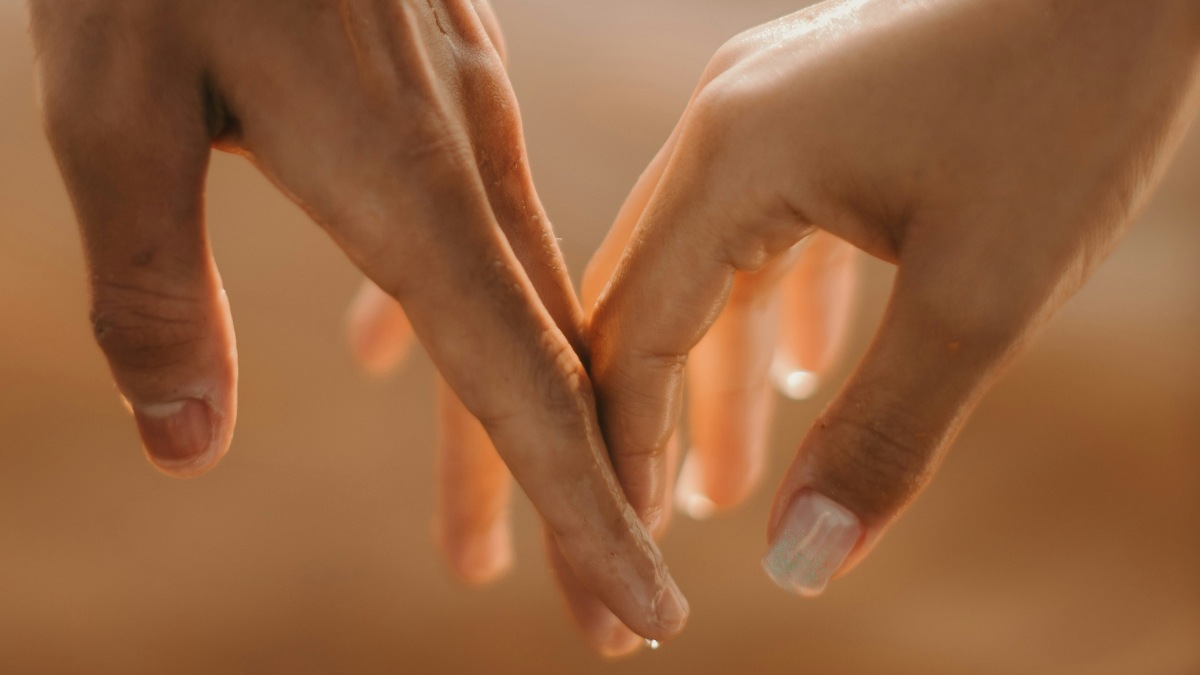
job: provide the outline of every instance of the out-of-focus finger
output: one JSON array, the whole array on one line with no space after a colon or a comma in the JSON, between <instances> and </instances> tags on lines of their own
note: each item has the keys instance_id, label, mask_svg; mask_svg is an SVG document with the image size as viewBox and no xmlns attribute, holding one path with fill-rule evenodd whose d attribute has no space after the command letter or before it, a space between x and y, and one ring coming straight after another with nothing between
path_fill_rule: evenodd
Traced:
<instances>
[{"instance_id":1,"label":"out-of-focus finger","mask_svg":"<svg viewBox=\"0 0 1200 675\"><path fill-rule=\"evenodd\" d=\"M389 372L402 362L410 350L415 339L411 325L398 302L370 281L365 281L350 307L347 319L349 340L358 363L369 373L379 375Z\"/></svg>"},{"instance_id":2,"label":"out-of-focus finger","mask_svg":"<svg viewBox=\"0 0 1200 675\"><path fill-rule=\"evenodd\" d=\"M510 568L512 561L512 537L509 513L510 493L509 471L493 447L482 425L462 404L454 393L439 379L438 390L439 412L437 466L437 506L434 528L439 547L457 577L468 584L482 584L495 580Z\"/></svg>"},{"instance_id":3,"label":"out-of-focus finger","mask_svg":"<svg viewBox=\"0 0 1200 675\"><path fill-rule=\"evenodd\" d=\"M821 380L836 363L850 326L856 300L861 254L852 246L825 232L817 232L809 238L800 258L781 283L782 297L778 345L771 369L772 379L777 389L787 397L798 400L810 397L816 390Z\"/></svg>"},{"instance_id":4,"label":"out-of-focus finger","mask_svg":"<svg viewBox=\"0 0 1200 675\"><path fill-rule=\"evenodd\" d=\"M774 401L768 375L775 348L779 310L778 283L790 262L785 255L758 273L737 275L727 306L689 356L688 367L690 448L677 490L677 506L691 517L704 518L716 510L732 507L744 499L761 479L765 468L768 437Z\"/></svg>"},{"instance_id":5,"label":"out-of-focus finger","mask_svg":"<svg viewBox=\"0 0 1200 675\"><path fill-rule=\"evenodd\" d=\"M608 658L619 658L636 652L644 643L644 639L629 629L589 590L579 580L561 552L550 530L546 529L544 533L545 550L552 570L570 614L585 640L596 652Z\"/></svg>"}]
</instances>

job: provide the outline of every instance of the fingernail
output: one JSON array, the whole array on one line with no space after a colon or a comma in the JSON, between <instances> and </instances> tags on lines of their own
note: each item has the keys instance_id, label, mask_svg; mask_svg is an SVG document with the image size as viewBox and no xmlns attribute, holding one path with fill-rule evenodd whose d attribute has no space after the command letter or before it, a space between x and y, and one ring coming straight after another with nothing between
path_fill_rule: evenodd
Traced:
<instances>
[{"instance_id":1,"label":"fingernail","mask_svg":"<svg viewBox=\"0 0 1200 675\"><path fill-rule=\"evenodd\" d=\"M659 624L672 634L678 633L684 627L689 611L688 604L674 580L668 577L665 584L652 604L652 610Z\"/></svg>"},{"instance_id":2,"label":"fingernail","mask_svg":"<svg viewBox=\"0 0 1200 675\"><path fill-rule=\"evenodd\" d=\"M826 497L815 492L805 491L799 495L787 511L774 543L762 560L763 567L772 580L782 588L807 597L819 595L858 541L862 531L859 521L850 511Z\"/></svg>"},{"instance_id":3,"label":"fingernail","mask_svg":"<svg viewBox=\"0 0 1200 675\"><path fill-rule=\"evenodd\" d=\"M770 370L770 376L776 388L785 396L794 400L805 400L815 395L820 383L818 377L810 371L797 368L781 359L776 359L772 364Z\"/></svg>"},{"instance_id":4,"label":"fingernail","mask_svg":"<svg viewBox=\"0 0 1200 675\"><path fill-rule=\"evenodd\" d=\"M684 461L677 480L675 498L676 509L695 520L705 520L712 516L716 510L715 502L705 495L699 488L698 465L694 458L694 452L689 452Z\"/></svg>"},{"instance_id":5,"label":"fingernail","mask_svg":"<svg viewBox=\"0 0 1200 675\"><path fill-rule=\"evenodd\" d=\"M134 410L135 419L143 443L153 462L167 471L202 467L207 460L213 443L212 411L206 403L195 398L170 403L142 406Z\"/></svg>"}]
</instances>

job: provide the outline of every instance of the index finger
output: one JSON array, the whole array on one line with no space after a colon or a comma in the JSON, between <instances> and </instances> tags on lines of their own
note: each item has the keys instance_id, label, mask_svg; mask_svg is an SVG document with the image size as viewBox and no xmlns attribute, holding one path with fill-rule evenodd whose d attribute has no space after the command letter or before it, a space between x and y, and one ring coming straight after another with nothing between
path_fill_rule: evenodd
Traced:
<instances>
[{"instance_id":1,"label":"index finger","mask_svg":"<svg viewBox=\"0 0 1200 675\"><path fill-rule=\"evenodd\" d=\"M417 335L451 388L481 422L507 465L549 525L576 573L628 626L649 637L664 639L681 630L687 608L652 540L625 501L611 469L596 418L590 383L578 356L540 300L495 217L468 136L454 110L454 96L439 85L417 26L404 24L405 16L396 24L374 24L373 29L396 31L387 44L405 46L402 54L388 48L373 52L399 60L380 72L403 79L393 88L411 95L382 109L379 102L347 90L334 63L294 76L296 87L260 102L241 117L242 137L262 167L311 211L367 276L401 303ZM262 66L246 63L241 72L260 70ZM436 40L427 49L441 49Z\"/></svg>"}]
</instances>

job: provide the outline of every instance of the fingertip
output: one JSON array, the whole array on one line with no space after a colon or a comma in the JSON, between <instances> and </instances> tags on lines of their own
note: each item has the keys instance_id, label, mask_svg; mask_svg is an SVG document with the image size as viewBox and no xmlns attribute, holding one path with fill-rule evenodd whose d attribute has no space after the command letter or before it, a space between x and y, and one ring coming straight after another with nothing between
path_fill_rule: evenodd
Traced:
<instances>
[{"instance_id":1,"label":"fingertip","mask_svg":"<svg viewBox=\"0 0 1200 675\"><path fill-rule=\"evenodd\" d=\"M570 567L552 531L547 528L544 540L551 568L559 583L566 606L573 619L581 637L593 651L608 660L617 660L638 651L645 642L644 638L629 628L594 594L585 588Z\"/></svg>"},{"instance_id":2,"label":"fingertip","mask_svg":"<svg viewBox=\"0 0 1200 675\"><path fill-rule=\"evenodd\" d=\"M633 637L628 639L632 644L625 642L623 637L619 644L619 649L615 649L612 644L602 650L594 640L593 644L602 654L610 650L619 656L630 653L643 646L652 643L663 644L675 638L685 629L690 612L690 605L674 581L669 576L663 584L657 596L650 602L649 611L626 623L626 629ZM624 636L623 632L613 629L615 633ZM617 638L608 637L615 643ZM614 617L614 621L622 622Z\"/></svg>"},{"instance_id":3,"label":"fingertip","mask_svg":"<svg viewBox=\"0 0 1200 675\"><path fill-rule=\"evenodd\" d=\"M780 587L803 597L815 597L823 593L827 585L843 567L847 559L862 539L863 527L858 517L846 507L819 493L805 489L795 496L775 529L770 548L761 560L764 571Z\"/></svg>"},{"instance_id":4,"label":"fingertip","mask_svg":"<svg viewBox=\"0 0 1200 675\"><path fill-rule=\"evenodd\" d=\"M690 611L690 605L672 577L668 575L658 595L651 604L651 609L657 624L656 629L643 634L643 638L659 641L664 641L678 635L685 628Z\"/></svg>"},{"instance_id":5,"label":"fingertip","mask_svg":"<svg viewBox=\"0 0 1200 675\"><path fill-rule=\"evenodd\" d=\"M403 355L402 351L383 344L361 333L355 333L352 337L352 348L355 360L364 373L373 377L382 377L391 373L402 359Z\"/></svg>"},{"instance_id":6,"label":"fingertip","mask_svg":"<svg viewBox=\"0 0 1200 675\"><path fill-rule=\"evenodd\" d=\"M397 302L373 284L367 283L354 299L347 313L347 328L348 338L354 357L365 373L374 376L383 376L393 371L406 355L411 342L411 329Z\"/></svg>"},{"instance_id":7,"label":"fingertip","mask_svg":"<svg viewBox=\"0 0 1200 675\"><path fill-rule=\"evenodd\" d=\"M460 582L469 586L483 586L497 581L506 575L512 568L514 560L511 531L506 521L501 520L483 532L456 536L440 535L440 548L454 577Z\"/></svg>"},{"instance_id":8,"label":"fingertip","mask_svg":"<svg viewBox=\"0 0 1200 675\"><path fill-rule=\"evenodd\" d=\"M747 499L760 484L765 468L755 455L711 452L714 445L708 445L706 450L701 451L694 447L689 451L679 474L676 490L675 505L677 510L698 521L706 520L722 512L736 507Z\"/></svg>"},{"instance_id":9,"label":"fingertip","mask_svg":"<svg viewBox=\"0 0 1200 675\"><path fill-rule=\"evenodd\" d=\"M699 461L694 453L689 453L681 468L675 490L675 503L676 509L694 520L701 521L711 518L717 512L717 504L702 490L701 483Z\"/></svg>"},{"instance_id":10,"label":"fingertip","mask_svg":"<svg viewBox=\"0 0 1200 675\"><path fill-rule=\"evenodd\" d=\"M813 372L793 365L787 359L777 355L770 368L770 377L776 389L784 396L792 400L801 401L812 398L818 390L821 383L819 377Z\"/></svg>"},{"instance_id":11,"label":"fingertip","mask_svg":"<svg viewBox=\"0 0 1200 675\"><path fill-rule=\"evenodd\" d=\"M646 642L644 638L630 630L614 617L611 617L608 628L598 636L594 636L589 632L589 641L592 647L603 657L610 660L616 660L628 657L639 651Z\"/></svg>"},{"instance_id":12,"label":"fingertip","mask_svg":"<svg viewBox=\"0 0 1200 675\"><path fill-rule=\"evenodd\" d=\"M640 601L638 610L633 612L615 612L615 616L642 640L653 640L661 643L673 639L684 630L690 613L690 605L672 577L664 568L660 568L655 584L656 589L648 601L644 599Z\"/></svg>"},{"instance_id":13,"label":"fingertip","mask_svg":"<svg viewBox=\"0 0 1200 675\"><path fill-rule=\"evenodd\" d=\"M131 407L144 449L150 462L162 472L175 477L186 478L201 475L216 465L226 451L228 434L222 433L222 419L206 401L192 398L172 402Z\"/></svg>"}]
</instances>

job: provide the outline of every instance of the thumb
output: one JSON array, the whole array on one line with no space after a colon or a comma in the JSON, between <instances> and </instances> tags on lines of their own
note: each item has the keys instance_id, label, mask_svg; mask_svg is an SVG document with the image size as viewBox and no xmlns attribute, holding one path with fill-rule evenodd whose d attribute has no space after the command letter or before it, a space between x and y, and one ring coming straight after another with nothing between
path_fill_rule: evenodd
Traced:
<instances>
[{"instance_id":1,"label":"thumb","mask_svg":"<svg viewBox=\"0 0 1200 675\"><path fill-rule=\"evenodd\" d=\"M52 62L44 64L43 86L46 129L78 217L89 274L92 324L96 338L108 360L117 385L133 411L145 449L154 465L174 475L196 475L215 465L230 443L236 410L236 357L229 309L203 227L203 183L210 149L203 90L186 77L157 77L146 68L98 68Z\"/></svg>"},{"instance_id":2,"label":"thumb","mask_svg":"<svg viewBox=\"0 0 1200 675\"><path fill-rule=\"evenodd\" d=\"M890 304L871 347L853 375L807 433L775 499L769 525L770 548L762 562L768 574L780 586L806 596L818 595L832 577L849 570L870 551L886 530L929 480L966 418L997 373L1027 339L1033 325L1038 323L1047 297L1033 273L1020 284L1002 270L986 271L983 264L972 268L970 255L953 256L943 250L936 261L902 260Z\"/></svg>"}]
</instances>

